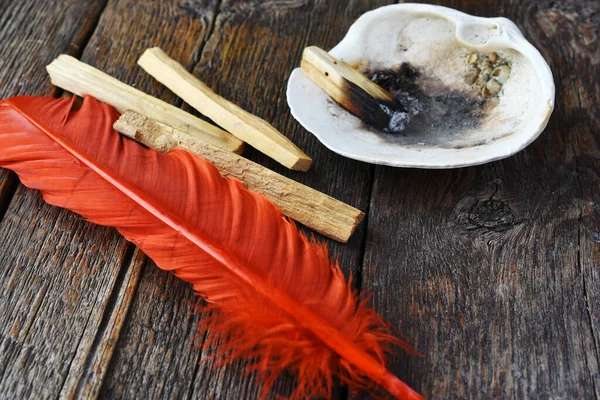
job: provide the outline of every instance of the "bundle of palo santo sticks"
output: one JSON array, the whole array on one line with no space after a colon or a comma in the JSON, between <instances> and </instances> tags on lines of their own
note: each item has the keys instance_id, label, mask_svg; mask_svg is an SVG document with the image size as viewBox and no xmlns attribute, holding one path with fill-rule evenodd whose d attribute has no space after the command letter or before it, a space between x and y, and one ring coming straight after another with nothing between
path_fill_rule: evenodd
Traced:
<instances>
[{"instance_id":1,"label":"bundle of palo santo sticks","mask_svg":"<svg viewBox=\"0 0 600 400\"><path fill-rule=\"evenodd\" d=\"M215 165L223 176L233 177L239 180L249 189L265 196L281 209L284 215L332 239L342 242L347 242L364 217L362 212L325 194L294 181L240 156L245 142L292 170L307 171L310 167L312 160L288 139L267 122L249 113L218 95L159 48L147 49L138 62L142 68L202 114L208 117L223 129L208 123L180 109L129 86L95 68L67 55L61 55L47 67L52 83L56 86L80 96L90 95L116 108L122 115L114 127L119 132L161 152L167 152L175 148L181 148L199 155Z\"/></svg>"}]
</instances>

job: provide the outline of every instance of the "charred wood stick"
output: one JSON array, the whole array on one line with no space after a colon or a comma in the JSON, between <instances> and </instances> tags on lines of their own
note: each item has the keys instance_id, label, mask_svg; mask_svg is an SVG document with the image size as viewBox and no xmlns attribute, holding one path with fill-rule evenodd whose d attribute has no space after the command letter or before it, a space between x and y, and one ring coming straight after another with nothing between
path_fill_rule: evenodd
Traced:
<instances>
[{"instance_id":1,"label":"charred wood stick","mask_svg":"<svg viewBox=\"0 0 600 400\"><path fill-rule=\"evenodd\" d=\"M117 131L161 152L165 153L175 148L185 149L204 158L216 166L222 176L237 178L248 189L263 195L280 208L283 214L312 229L330 238L340 242L347 242L364 217L364 213L342 202L272 171L258 164L239 156L193 138L178 130L131 111L126 111L113 126Z\"/></svg>"},{"instance_id":2,"label":"charred wood stick","mask_svg":"<svg viewBox=\"0 0 600 400\"><path fill-rule=\"evenodd\" d=\"M299 149L295 144L267 122L249 113L215 93L209 87L171 58L159 48L147 49L138 62L139 66L197 110L234 135L285 166L293 170L307 171L312 163L312 159Z\"/></svg>"},{"instance_id":3,"label":"charred wood stick","mask_svg":"<svg viewBox=\"0 0 600 400\"><path fill-rule=\"evenodd\" d=\"M390 93L369 79L344 61L336 59L323 49L311 45L304 50L301 65L303 72L339 104L368 124L378 129L388 132L395 133L403 131L408 123L409 117L406 107L396 101Z\"/></svg>"},{"instance_id":4,"label":"charred wood stick","mask_svg":"<svg viewBox=\"0 0 600 400\"><path fill-rule=\"evenodd\" d=\"M61 55L46 67L51 78L52 84L80 96L90 95L116 108L121 113L127 110L133 110L141 114L154 117L162 122L175 127L201 140L219 147L225 150L241 153L244 145L242 141L221 129L202 120L178 108L125 84L103 72L68 55Z\"/></svg>"}]
</instances>

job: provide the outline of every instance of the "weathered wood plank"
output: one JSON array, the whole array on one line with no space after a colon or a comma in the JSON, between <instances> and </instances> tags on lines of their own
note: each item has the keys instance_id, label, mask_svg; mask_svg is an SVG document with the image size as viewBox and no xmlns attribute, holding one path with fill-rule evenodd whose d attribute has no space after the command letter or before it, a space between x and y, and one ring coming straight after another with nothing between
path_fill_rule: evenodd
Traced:
<instances>
[{"instance_id":1,"label":"weathered wood plank","mask_svg":"<svg viewBox=\"0 0 600 400\"><path fill-rule=\"evenodd\" d=\"M60 394L60 398L97 398L113 355L117 348L117 343L125 320L128 314L132 299L137 288L141 273L146 257L142 252L130 245L129 251L135 252L131 260L126 255L123 264L129 268L122 268L120 272L124 277L119 276L111 297L108 302L107 308L99 325L90 327L84 335L95 338L90 346L83 342L87 347L80 345L76 357L71 364L71 369Z\"/></svg>"},{"instance_id":2,"label":"weathered wood plank","mask_svg":"<svg viewBox=\"0 0 600 400\"><path fill-rule=\"evenodd\" d=\"M166 398L186 398L189 393L189 387L197 365L200 350L194 347L194 339L197 331L196 324L200 317L194 314L191 305L198 301L193 295L190 286L181 282L173 275L160 271L152 261L146 259L132 305L117 342L116 349L99 393L100 398Z\"/></svg>"},{"instance_id":3,"label":"weathered wood plank","mask_svg":"<svg viewBox=\"0 0 600 400\"><path fill-rule=\"evenodd\" d=\"M40 94L50 93L51 87L45 73L45 59L50 59L62 51L75 55L79 55L80 47L87 39L105 0L83 2L71 11L62 13L57 10L45 10L44 3L26 1L16 2L5 1L0 3L0 45L2 49L2 57L0 57L0 99L17 95ZM0 221L16 189L17 177L11 172L0 169ZM37 28L25 33L23 28L33 25ZM85 13L88 17L81 20L79 12Z\"/></svg>"},{"instance_id":4,"label":"weathered wood plank","mask_svg":"<svg viewBox=\"0 0 600 400\"><path fill-rule=\"evenodd\" d=\"M17 177L2 170L0 190L2 208L8 206L0 228L0 398L56 398L73 371L72 362L91 346L117 278L127 245L115 232L86 224L77 216L46 205L39 194L20 186L9 205ZM0 6L0 41L3 52L0 61L0 97L9 97L14 95L51 93L51 88L44 66L62 51L77 56L91 33L104 6L105 1L68 1L55 8L53 2L24 1L20 2L3 2Z\"/></svg>"},{"instance_id":5,"label":"weathered wood plank","mask_svg":"<svg viewBox=\"0 0 600 400\"><path fill-rule=\"evenodd\" d=\"M119 265L123 261L125 242L112 231L85 223L77 216L46 205L39 194L20 186L0 226L0 243L2 266L0 277L0 370L0 398L56 398L70 372L72 360L78 356L79 349L91 345L119 272Z\"/></svg>"},{"instance_id":6,"label":"weathered wood plank","mask_svg":"<svg viewBox=\"0 0 600 400\"><path fill-rule=\"evenodd\" d=\"M363 288L374 293L375 307L412 339L424 359L401 355L392 362L392 369L428 398L597 398L599 389L598 320L599 301L598 246L598 111L599 103L597 78L600 74L597 45L590 43L598 34L598 7L582 0L564 5L548 2L518 1L457 1L441 3L481 16L505 16L514 20L550 63L557 85L557 105L547 130L533 145L510 159L479 167L447 171L420 171L377 167L370 211Z\"/></svg>"},{"instance_id":7,"label":"weathered wood plank","mask_svg":"<svg viewBox=\"0 0 600 400\"><path fill-rule=\"evenodd\" d=\"M246 152L246 156L274 170L319 190L362 210L367 209L371 186L371 166L341 157L328 150L300 126L290 115L285 96L287 80L292 70L299 66L304 46L313 45L330 48L341 40L353 20L367 10L392 2L377 0L356 2L310 1L263 2L257 1L232 1L225 0L222 4L213 35L206 45L200 61L193 73L221 95L271 123L314 159L313 167L306 173L296 173L286 170L250 147ZM252 378L243 376L243 363L231 367L214 370L211 362L201 363L194 379L193 398L257 398L261 391ZM347 274L351 272L356 276L360 271L365 224L362 224L347 246L329 242L332 256L340 255L340 263ZM293 379L288 377L279 381L274 390L277 394L288 395L293 388ZM210 349L203 349L203 358L210 353Z\"/></svg>"},{"instance_id":8,"label":"weathered wood plank","mask_svg":"<svg viewBox=\"0 0 600 400\"><path fill-rule=\"evenodd\" d=\"M597 77L600 76L600 49L597 44L600 33L600 3L580 1L568 4L558 4L542 9L535 14L535 18L541 30L540 36L543 41L547 36L549 43L569 43L568 47L562 45L554 57L559 65L559 74L557 78L565 81L559 87L559 96L564 96L564 100L559 103L565 107L559 127L563 135L574 136L570 141L573 147L573 156L575 160L575 170L580 191L571 203L576 210L579 222L577 264L580 273L574 272L578 280L577 293L584 296L576 299L577 306L584 308L589 322L589 331L581 345L586 356L576 361L577 375L590 378L582 384L592 397L600 398L600 230L600 214L598 205L600 200L600 147L598 134L600 130L600 117L598 110L600 103L600 84ZM547 57L556 52L548 50Z\"/></svg>"}]
</instances>

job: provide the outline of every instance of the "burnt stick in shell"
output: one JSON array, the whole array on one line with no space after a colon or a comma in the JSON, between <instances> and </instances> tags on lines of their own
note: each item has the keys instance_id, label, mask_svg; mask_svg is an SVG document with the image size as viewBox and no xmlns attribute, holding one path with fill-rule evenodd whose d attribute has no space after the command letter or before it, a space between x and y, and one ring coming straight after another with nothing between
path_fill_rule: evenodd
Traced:
<instances>
[{"instance_id":1,"label":"burnt stick in shell","mask_svg":"<svg viewBox=\"0 0 600 400\"><path fill-rule=\"evenodd\" d=\"M337 60L326 51L312 45L304 50L301 66L305 74L331 96L336 102L368 124L385 132L394 133L400 133L407 127L410 117L406 107L400 103L388 92L370 80L353 67L341 60Z\"/></svg>"}]
</instances>

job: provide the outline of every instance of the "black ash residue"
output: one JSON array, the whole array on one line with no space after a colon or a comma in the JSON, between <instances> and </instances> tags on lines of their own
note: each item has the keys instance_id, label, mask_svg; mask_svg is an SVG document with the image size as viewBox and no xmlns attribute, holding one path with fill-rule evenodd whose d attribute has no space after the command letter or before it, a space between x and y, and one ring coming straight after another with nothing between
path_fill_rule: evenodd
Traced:
<instances>
[{"instance_id":1,"label":"black ash residue","mask_svg":"<svg viewBox=\"0 0 600 400\"><path fill-rule=\"evenodd\" d=\"M416 80L418 79L418 72L408 64L404 63L397 72L391 70L383 71L377 71L367 75L371 80L391 93L404 113L397 113L397 117L390 120L390 129L383 132L396 133L403 132L407 128L409 123L422 109L421 102L413 95L417 90ZM399 88L393 90L391 88Z\"/></svg>"},{"instance_id":2,"label":"black ash residue","mask_svg":"<svg viewBox=\"0 0 600 400\"><path fill-rule=\"evenodd\" d=\"M386 98L382 99L374 97L365 91L364 89L350 81L344 81L344 91L346 97L341 105L349 111L358 117L364 122L375 129L388 133L398 133L404 130L408 124L409 120L409 115L403 105L391 99Z\"/></svg>"},{"instance_id":3,"label":"black ash residue","mask_svg":"<svg viewBox=\"0 0 600 400\"><path fill-rule=\"evenodd\" d=\"M399 102L394 104L388 104L383 102L379 102L378 105L383 112L387 119L385 124L382 128L383 131L387 133L394 133L392 134L403 132L407 127L411 116L408 111L404 106L404 104Z\"/></svg>"},{"instance_id":4,"label":"black ash residue","mask_svg":"<svg viewBox=\"0 0 600 400\"><path fill-rule=\"evenodd\" d=\"M422 132L443 132L450 140L454 134L464 130L477 127L485 112L487 101L484 97L461 92L447 87L435 79L423 76L422 72L408 63L403 63L399 68L391 70L366 71L365 75L391 93L400 104L406 109L409 116L410 122L404 131L399 135L394 135L379 131L383 136L391 141L400 139L405 144L407 137L414 136L414 142L427 143L429 138ZM393 136L402 136L397 139Z\"/></svg>"}]
</instances>

